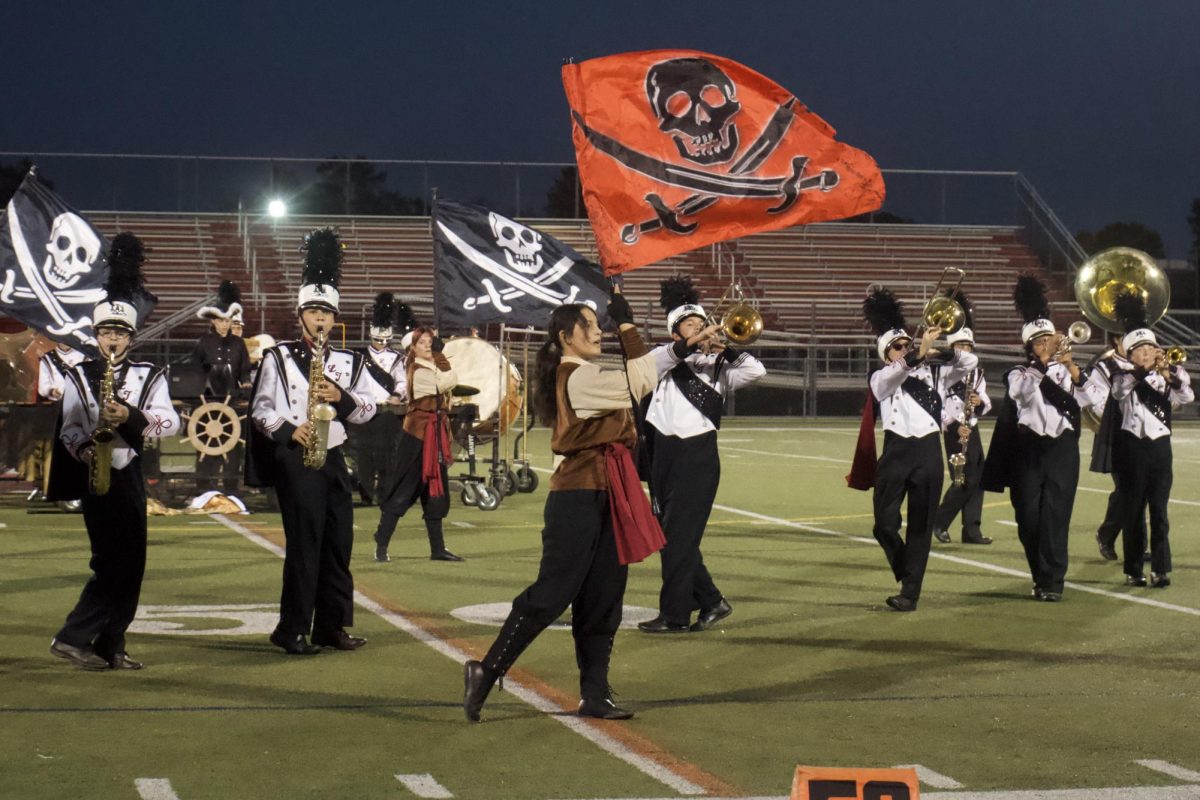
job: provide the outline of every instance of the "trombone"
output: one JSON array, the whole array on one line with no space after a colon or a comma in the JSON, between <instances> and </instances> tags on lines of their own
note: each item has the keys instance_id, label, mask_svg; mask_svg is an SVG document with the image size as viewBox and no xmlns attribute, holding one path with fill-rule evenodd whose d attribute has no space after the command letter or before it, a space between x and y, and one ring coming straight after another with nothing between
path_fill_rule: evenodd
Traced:
<instances>
[{"instance_id":1,"label":"trombone","mask_svg":"<svg viewBox=\"0 0 1200 800\"><path fill-rule=\"evenodd\" d=\"M731 343L742 346L753 343L762 335L764 328L762 315L747 299L738 283L734 282L724 292L713 311L709 312L706 319L706 326L718 325L721 334Z\"/></svg>"},{"instance_id":2,"label":"trombone","mask_svg":"<svg viewBox=\"0 0 1200 800\"><path fill-rule=\"evenodd\" d=\"M954 267L946 267L941 275L931 298L924 306L921 318L922 327L926 329L937 328L945 334L956 333L964 327L966 320L965 309L952 298L960 290L965 277L965 270ZM953 289L943 293L942 289L947 277L952 273L957 273L957 281Z\"/></svg>"}]
</instances>

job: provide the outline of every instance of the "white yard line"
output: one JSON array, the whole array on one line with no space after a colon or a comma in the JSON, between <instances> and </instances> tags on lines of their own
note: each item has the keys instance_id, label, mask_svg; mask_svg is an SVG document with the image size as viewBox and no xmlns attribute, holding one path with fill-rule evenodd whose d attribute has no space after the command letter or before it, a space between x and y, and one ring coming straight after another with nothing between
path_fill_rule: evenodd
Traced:
<instances>
[{"instance_id":1,"label":"white yard line","mask_svg":"<svg viewBox=\"0 0 1200 800\"><path fill-rule=\"evenodd\" d=\"M909 764L907 765L896 765L897 769L912 769L916 772L919 783L938 789L960 789L964 786L957 781L920 764Z\"/></svg>"},{"instance_id":2,"label":"white yard line","mask_svg":"<svg viewBox=\"0 0 1200 800\"><path fill-rule=\"evenodd\" d=\"M178 796L173 789L169 780L164 778L137 778L134 783L137 791L142 800L179 800Z\"/></svg>"},{"instance_id":3,"label":"white yard line","mask_svg":"<svg viewBox=\"0 0 1200 800\"><path fill-rule=\"evenodd\" d=\"M788 458L829 462L849 465L852 461L830 457L771 452L743 448L729 447L721 445L720 449L735 452L747 453L782 458Z\"/></svg>"},{"instance_id":4,"label":"white yard line","mask_svg":"<svg viewBox=\"0 0 1200 800\"><path fill-rule=\"evenodd\" d=\"M705 794L706 790L666 767L632 750L628 746L575 715L563 713L563 709L547 697L510 679L504 681L504 691L557 721L610 754L682 795L696 796ZM357 604L380 617L387 622L460 665L470 658L468 654L436 637L398 613L388 610L356 589L354 597ZM232 519L220 514L210 515L235 532L280 557L284 557L284 549Z\"/></svg>"},{"instance_id":5,"label":"white yard line","mask_svg":"<svg viewBox=\"0 0 1200 800\"><path fill-rule=\"evenodd\" d=\"M472 528L477 527L472 523L468 522L459 520L450 520L451 524L457 527L464 528Z\"/></svg>"},{"instance_id":6,"label":"white yard line","mask_svg":"<svg viewBox=\"0 0 1200 800\"><path fill-rule=\"evenodd\" d=\"M1200 800L1200 785L1184 785L1180 786L1135 787L1117 787L1045 790L934 791L920 793L922 800ZM790 800L787 795L730 798L706 797L705 800ZM588 798L585 800L679 800L676 798Z\"/></svg>"},{"instance_id":7,"label":"white yard line","mask_svg":"<svg viewBox=\"0 0 1200 800\"><path fill-rule=\"evenodd\" d=\"M1113 489L1100 489L1091 487L1079 486L1076 488L1080 491L1105 494L1106 495L1111 493ZM1170 497L1169 502L1175 504L1190 506L1200 506L1200 502L1171 498Z\"/></svg>"},{"instance_id":8,"label":"white yard line","mask_svg":"<svg viewBox=\"0 0 1200 800\"><path fill-rule=\"evenodd\" d=\"M1135 763L1178 779L1196 783L1200 783L1200 772L1193 771L1170 763L1165 761L1153 759L1135 760Z\"/></svg>"},{"instance_id":9,"label":"white yard line","mask_svg":"<svg viewBox=\"0 0 1200 800\"><path fill-rule=\"evenodd\" d=\"M714 504L712 508L756 519L772 522L778 525L846 539L874 546L878 546L874 538L853 535L830 529L797 522L719 504ZM1178 605L1148 598L1135 594L1120 593L1068 581L1064 585L1074 591L1084 592L1123 601L1200 617L1200 609ZM934 551L929 556L962 565L1029 580L1028 572Z\"/></svg>"},{"instance_id":10,"label":"white yard line","mask_svg":"<svg viewBox=\"0 0 1200 800\"><path fill-rule=\"evenodd\" d=\"M431 774L396 774L395 778L417 797L445 799L455 797L452 793L438 782Z\"/></svg>"}]
</instances>

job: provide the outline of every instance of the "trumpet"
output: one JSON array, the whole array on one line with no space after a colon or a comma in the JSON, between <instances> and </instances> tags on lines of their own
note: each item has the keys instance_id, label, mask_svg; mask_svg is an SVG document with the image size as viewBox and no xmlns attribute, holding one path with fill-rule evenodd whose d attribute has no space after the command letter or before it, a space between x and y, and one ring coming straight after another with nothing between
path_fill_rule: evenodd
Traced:
<instances>
[{"instance_id":1,"label":"trumpet","mask_svg":"<svg viewBox=\"0 0 1200 800\"><path fill-rule=\"evenodd\" d=\"M1072 352L1073 345L1083 344L1089 341L1092 335L1092 328L1086 321L1080 320L1069 325L1066 334L1060 334L1054 356L1055 360L1061 358Z\"/></svg>"},{"instance_id":2,"label":"trumpet","mask_svg":"<svg viewBox=\"0 0 1200 800\"><path fill-rule=\"evenodd\" d=\"M1179 346L1173 346L1166 349L1163 355L1168 366L1179 366L1187 362L1188 358L1187 350Z\"/></svg>"}]
</instances>

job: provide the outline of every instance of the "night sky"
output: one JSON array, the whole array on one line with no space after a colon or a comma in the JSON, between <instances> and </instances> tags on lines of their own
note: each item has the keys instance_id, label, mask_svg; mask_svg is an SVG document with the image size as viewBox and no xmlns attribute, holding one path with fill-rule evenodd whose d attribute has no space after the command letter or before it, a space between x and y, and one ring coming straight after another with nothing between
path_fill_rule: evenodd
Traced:
<instances>
[{"instance_id":1,"label":"night sky","mask_svg":"<svg viewBox=\"0 0 1200 800\"><path fill-rule=\"evenodd\" d=\"M1185 221L1193 198L1200 195L1200 3L1193 0L1122 2L728 2L267 2L70 2L15 0L5 6L0 37L5 64L0 150L320 157L361 153L373 158L568 161L574 159L558 68L566 56L578 60L625 51L674 47L705 50L743 62L788 88L838 130L839 139L871 152L882 167L1022 171L1074 231L1117 221L1140 221L1162 232L1169 257L1183 258L1192 240ZM71 199L71 177L57 169L56 187Z\"/></svg>"}]
</instances>

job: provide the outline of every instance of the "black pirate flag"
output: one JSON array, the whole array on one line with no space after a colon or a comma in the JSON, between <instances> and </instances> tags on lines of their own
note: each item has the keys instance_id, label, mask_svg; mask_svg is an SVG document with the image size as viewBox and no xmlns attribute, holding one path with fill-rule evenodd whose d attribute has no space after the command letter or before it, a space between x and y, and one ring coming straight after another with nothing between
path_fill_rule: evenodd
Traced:
<instances>
[{"instance_id":1,"label":"black pirate flag","mask_svg":"<svg viewBox=\"0 0 1200 800\"><path fill-rule=\"evenodd\" d=\"M0 312L19 320L56 341L87 350L95 346L91 316L94 305L105 298L104 286L108 271L106 260L107 244L94 227L54 193L41 185L31 170L8 204L0 229Z\"/></svg>"},{"instance_id":2,"label":"black pirate flag","mask_svg":"<svg viewBox=\"0 0 1200 800\"><path fill-rule=\"evenodd\" d=\"M584 303L594 309L602 326L605 322L609 290L598 266L555 238L481 207L438 199L433 211L439 327L467 327L493 323L544 326L553 308L568 303Z\"/></svg>"},{"instance_id":3,"label":"black pirate flag","mask_svg":"<svg viewBox=\"0 0 1200 800\"><path fill-rule=\"evenodd\" d=\"M563 82L572 112L574 142L585 201L606 273L615 274L718 241L793 225L848 217L878 209L884 200L883 179L872 157L834 139L834 130L783 88L738 62L694 51L649 51L612 56L563 66Z\"/></svg>"}]
</instances>

